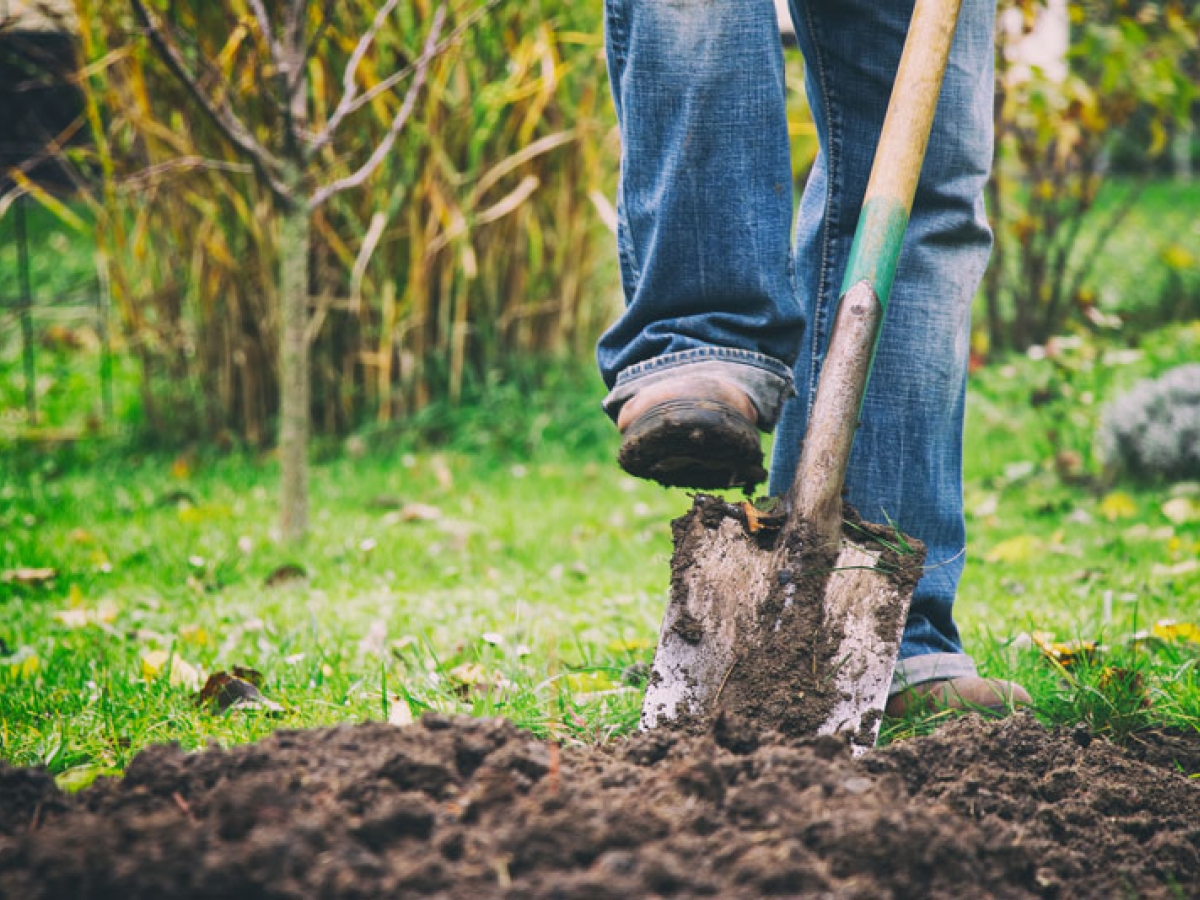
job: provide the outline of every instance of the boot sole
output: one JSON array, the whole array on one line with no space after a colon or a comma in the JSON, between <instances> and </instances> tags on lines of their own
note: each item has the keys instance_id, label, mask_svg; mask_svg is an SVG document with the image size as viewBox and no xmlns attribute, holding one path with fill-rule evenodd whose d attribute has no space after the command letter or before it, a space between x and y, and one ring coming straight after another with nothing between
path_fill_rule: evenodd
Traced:
<instances>
[{"instance_id":1,"label":"boot sole","mask_svg":"<svg viewBox=\"0 0 1200 900\"><path fill-rule=\"evenodd\" d=\"M666 401L650 408L625 430L617 460L624 470L635 477L652 480L664 486L707 490L742 488L748 493L766 478L758 430L738 409L720 401L691 399Z\"/></svg>"}]
</instances>

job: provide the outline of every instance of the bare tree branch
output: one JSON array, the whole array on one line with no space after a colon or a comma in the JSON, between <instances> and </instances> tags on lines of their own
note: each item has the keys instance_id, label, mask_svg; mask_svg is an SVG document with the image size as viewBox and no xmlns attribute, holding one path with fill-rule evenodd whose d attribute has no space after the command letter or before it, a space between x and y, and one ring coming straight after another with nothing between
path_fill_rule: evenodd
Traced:
<instances>
[{"instance_id":1,"label":"bare tree branch","mask_svg":"<svg viewBox=\"0 0 1200 900\"><path fill-rule=\"evenodd\" d=\"M397 4L399 0L388 0L377 13L369 28L362 36L356 45L347 63L343 77L343 94L324 127L314 137L307 150L308 156L314 156L332 138L334 133L347 114L358 92L357 83L357 74L359 66L383 25Z\"/></svg>"},{"instance_id":2,"label":"bare tree branch","mask_svg":"<svg viewBox=\"0 0 1200 900\"><path fill-rule=\"evenodd\" d=\"M282 49L274 35L271 21L262 0L247 0L254 14L263 37L273 58L277 61L282 58Z\"/></svg>"},{"instance_id":3,"label":"bare tree branch","mask_svg":"<svg viewBox=\"0 0 1200 900\"><path fill-rule=\"evenodd\" d=\"M361 167L350 175L332 182L315 191L308 201L309 210L314 209L341 191L361 185L378 167L387 156L412 112L418 95L424 84L430 63L437 54L437 40L446 17L446 8L443 4L436 10L422 54L417 60L413 78L403 101L384 138Z\"/></svg>"},{"instance_id":4,"label":"bare tree branch","mask_svg":"<svg viewBox=\"0 0 1200 900\"><path fill-rule=\"evenodd\" d=\"M229 172L233 173L250 174L254 171L252 166L248 163L231 162L211 159L195 155L189 155L164 161L147 167L119 181L118 188L122 190L138 190L155 181L161 176L179 170L186 172L197 170Z\"/></svg>"},{"instance_id":5,"label":"bare tree branch","mask_svg":"<svg viewBox=\"0 0 1200 900\"><path fill-rule=\"evenodd\" d=\"M288 203L296 202L296 198L280 178L281 164L250 132L225 101L218 105L204 92L176 46L152 17L143 0L131 0L135 14L164 62L221 133L251 162L277 198Z\"/></svg>"},{"instance_id":6,"label":"bare tree branch","mask_svg":"<svg viewBox=\"0 0 1200 900\"><path fill-rule=\"evenodd\" d=\"M376 85L359 97L347 111L347 115L352 114L365 106L378 96L390 90L414 72L426 57L422 56L418 60L393 74ZM444 51L481 18L505 0L488 0L485 4L479 7L471 14L440 43L435 47L431 56L438 56Z\"/></svg>"},{"instance_id":7,"label":"bare tree branch","mask_svg":"<svg viewBox=\"0 0 1200 900\"><path fill-rule=\"evenodd\" d=\"M309 0L288 0L284 24L284 55L279 60L287 65L287 95L292 114L299 123L306 118L301 107L307 99L303 94L304 76L307 53L307 45L305 35L308 19ZM299 142L300 134L296 133L295 137Z\"/></svg>"}]
</instances>

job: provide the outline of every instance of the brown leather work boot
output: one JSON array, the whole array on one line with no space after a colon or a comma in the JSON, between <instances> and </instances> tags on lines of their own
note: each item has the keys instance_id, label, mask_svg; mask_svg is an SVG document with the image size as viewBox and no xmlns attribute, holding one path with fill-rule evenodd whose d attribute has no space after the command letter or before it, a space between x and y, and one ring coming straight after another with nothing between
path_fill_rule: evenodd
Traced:
<instances>
[{"instance_id":1,"label":"brown leather work boot","mask_svg":"<svg viewBox=\"0 0 1200 900\"><path fill-rule=\"evenodd\" d=\"M944 709L985 712L997 716L1008 715L1017 708L1031 705L1031 697L1024 688L1014 682L970 676L932 681L917 684L889 698L884 710L888 716L900 717L914 711L932 712Z\"/></svg>"},{"instance_id":2,"label":"brown leather work boot","mask_svg":"<svg viewBox=\"0 0 1200 900\"><path fill-rule=\"evenodd\" d=\"M617 460L623 469L633 476L653 480L665 486L707 490L740 487L749 492L766 477L755 408L749 398L733 384L716 376L681 376L657 382L641 390L622 406L616 422L623 436Z\"/></svg>"}]
</instances>

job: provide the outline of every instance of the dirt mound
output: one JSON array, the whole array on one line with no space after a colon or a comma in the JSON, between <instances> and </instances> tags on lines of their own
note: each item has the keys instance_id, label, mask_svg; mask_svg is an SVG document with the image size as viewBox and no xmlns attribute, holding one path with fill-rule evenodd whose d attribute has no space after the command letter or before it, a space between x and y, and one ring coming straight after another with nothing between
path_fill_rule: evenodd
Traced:
<instances>
[{"instance_id":1,"label":"dirt mound","mask_svg":"<svg viewBox=\"0 0 1200 900\"><path fill-rule=\"evenodd\" d=\"M604 749L560 748L532 738L504 721L429 716L409 728L372 725L276 734L258 744L188 755L171 746L147 749L134 760L123 780L106 780L75 796L62 795L45 772L0 767L0 896L17 898L411 898L749 898L769 896L840 898L1167 898L1200 896L1200 784L1186 776L1200 768L1200 736L1154 736L1124 750L1077 732L1047 731L1027 715L996 723L967 719L854 761L839 740L757 744L720 727L705 735L642 734Z\"/></svg>"}]
</instances>

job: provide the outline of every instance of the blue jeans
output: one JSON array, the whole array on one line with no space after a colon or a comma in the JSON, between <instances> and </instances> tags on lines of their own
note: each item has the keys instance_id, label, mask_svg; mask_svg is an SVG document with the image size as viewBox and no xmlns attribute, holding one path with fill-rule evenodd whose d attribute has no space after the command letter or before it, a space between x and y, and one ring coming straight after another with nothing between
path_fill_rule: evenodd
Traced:
<instances>
[{"instance_id":1,"label":"blue jeans","mask_svg":"<svg viewBox=\"0 0 1200 900\"><path fill-rule=\"evenodd\" d=\"M606 40L611 83L622 136L622 165L618 199L618 250L627 309L600 341L597 360L610 391L604 405L611 416L646 384L704 368L740 385L755 404L763 430L777 429L769 490L784 493L793 476L872 160L912 8L912 0L792 0L792 16L806 64L806 87L821 147L801 200L794 233L782 52L772 0L606 0ZM847 475L848 500L870 521L892 521L928 546L927 570L915 592L892 690L940 678L975 674L951 614L966 551L962 493L962 437L971 301L989 257L992 237L982 205L992 154L994 0L965 0Z\"/></svg>"}]
</instances>

